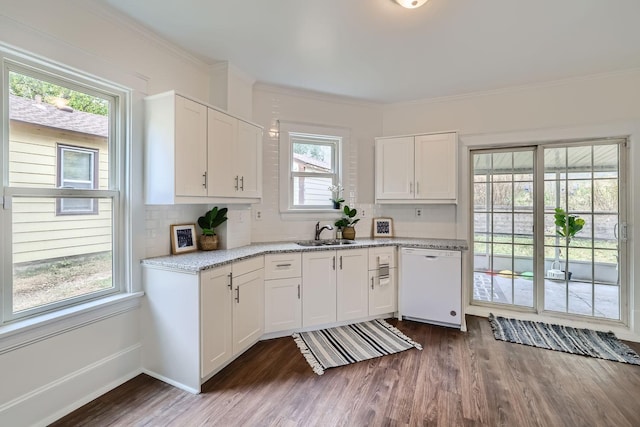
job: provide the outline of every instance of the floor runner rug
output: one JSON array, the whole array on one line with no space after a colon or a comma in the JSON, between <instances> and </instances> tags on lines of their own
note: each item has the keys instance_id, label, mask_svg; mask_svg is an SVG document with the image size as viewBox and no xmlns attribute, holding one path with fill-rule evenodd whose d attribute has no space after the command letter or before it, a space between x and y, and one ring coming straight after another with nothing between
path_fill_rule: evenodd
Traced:
<instances>
[{"instance_id":1,"label":"floor runner rug","mask_svg":"<svg viewBox=\"0 0 640 427\"><path fill-rule=\"evenodd\" d=\"M588 329L580 329L551 324L498 317L490 314L489 319L495 338L499 340L580 355L626 363L640 365L640 356L632 349L622 342L611 332L601 332Z\"/></svg>"},{"instance_id":2,"label":"floor runner rug","mask_svg":"<svg viewBox=\"0 0 640 427\"><path fill-rule=\"evenodd\" d=\"M374 320L360 323L315 331L298 333L292 335L301 352L316 374L322 375L325 369L341 366L403 351L414 348L422 351L422 346L411 339L394 327L383 320Z\"/></svg>"}]
</instances>

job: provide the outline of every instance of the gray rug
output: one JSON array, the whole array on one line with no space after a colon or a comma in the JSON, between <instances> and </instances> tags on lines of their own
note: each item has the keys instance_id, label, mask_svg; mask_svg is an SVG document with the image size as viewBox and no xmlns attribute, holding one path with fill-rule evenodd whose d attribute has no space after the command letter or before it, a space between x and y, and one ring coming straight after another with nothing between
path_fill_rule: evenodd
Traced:
<instances>
[{"instance_id":1,"label":"gray rug","mask_svg":"<svg viewBox=\"0 0 640 427\"><path fill-rule=\"evenodd\" d=\"M295 341L301 352L316 374L322 375L325 369L349 364L399 352L413 348L422 350L422 346L411 339L394 327L383 320L373 320L365 322L344 326L315 331L292 334Z\"/></svg>"},{"instance_id":2,"label":"gray rug","mask_svg":"<svg viewBox=\"0 0 640 427\"><path fill-rule=\"evenodd\" d=\"M632 349L623 343L611 332L601 332L588 329L580 329L551 324L498 317L490 314L489 319L495 338L499 340L542 348L625 363L640 365L640 356Z\"/></svg>"}]
</instances>

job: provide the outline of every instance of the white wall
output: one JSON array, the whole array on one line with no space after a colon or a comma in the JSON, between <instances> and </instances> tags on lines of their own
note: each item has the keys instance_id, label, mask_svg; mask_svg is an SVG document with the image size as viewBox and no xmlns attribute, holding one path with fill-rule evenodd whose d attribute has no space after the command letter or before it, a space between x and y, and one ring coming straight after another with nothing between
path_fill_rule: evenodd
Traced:
<instances>
[{"instance_id":1,"label":"white wall","mask_svg":"<svg viewBox=\"0 0 640 427\"><path fill-rule=\"evenodd\" d=\"M49 59L133 90L131 115L132 155L130 190L133 246L132 263L133 290L141 289L140 259L149 255L166 254L169 248L169 223L194 222L205 210L198 206L144 208L142 192L143 110L142 98L146 95L174 89L206 101L209 94L209 66L193 58L97 5L81 0L23 0L3 2L0 11L0 43ZM140 351L139 304L130 304L127 309L106 317L86 320L81 327L61 330L59 334L30 341L24 346L6 346L0 349L0 425L15 426L45 424L125 381L140 372ZM11 335L10 340L20 342L20 333ZM0 340L5 339L6 329L0 328Z\"/></svg>"},{"instance_id":2,"label":"white wall","mask_svg":"<svg viewBox=\"0 0 640 427\"><path fill-rule=\"evenodd\" d=\"M314 226L319 219L322 224L332 224L340 217L339 213L310 215L299 218L279 214L279 157L278 120L292 122L338 128L348 128L350 136L345 162L346 170L343 182L346 188L344 196L346 203L365 210L365 217L357 226L356 230L359 236L369 236L372 216L373 186L366 179L373 179L373 137L381 135L382 111L380 106L348 99L304 91L281 88L259 84L254 87L253 98L254 102L253 121L265 128L263 139L263 203L252 206L253 212L259 210L263 219L259 221L252 219L252 241L256 242L310 239L314 238ZM324 238L331 236L325 231Z\"/></svg>"},{"instance_id":3,"label":"white wall","mask_svg":"<svg viewBox=\"0 0 640 427\"><path fill-rule=\"evenodd\" d=\"M628 220L631 232L629 247L631 272L630 277L630 331L615 325L610 327L621 336L640 341L640 270L635 266L640 266L640 228L634 225L640 224L640 186L637 185L640 173L640 69L628 72L575 79L534 86L522 87L458 97L389 105L384 110L383 129L384 135L456 130L460 132L460 202L456 208L451 208L449 216L443 214L444 207L434 211L428 208L424 222L402 220L411 217L410 208L395 207L393 215L398 228L408 229L412 227L417 234L434 233L439 229L448 231L443 237L469 239L469 198L468 150L474 146L500 146L505 144L609 136L630 135L630 175L627 182L630 195ZM466 289L470 289L471 273L466 268ZM487 314L480 309L477 314ZM372 174L364 180L373 179ZM467 267L471 264L467 258Z\"/></svg>"}]
</instances>

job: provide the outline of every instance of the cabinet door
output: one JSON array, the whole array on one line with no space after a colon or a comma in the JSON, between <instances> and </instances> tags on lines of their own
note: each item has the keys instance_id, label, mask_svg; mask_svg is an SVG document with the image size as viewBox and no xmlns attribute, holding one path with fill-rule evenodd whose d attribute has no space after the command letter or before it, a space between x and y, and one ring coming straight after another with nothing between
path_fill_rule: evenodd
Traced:
<instances>
[{"instance_id":1,"label":"cabinet door","mask_svg":"<svg viewBox=\"0 0 640 427\"><path fill-rule=\"evenodd\" d=\"M235 153L236 173L240 176L239 181L239 189L236 196L243 197L261 197L262 193L262 130L258 127L239 120L237 144Z\"/></svg>"},{"instance_id":2,"label":"cabinet door","mask_svg":"<svg viewBox=\"0 0 640 427\"><path fill-rule=\"evenodd\" d=\"M367 269L368 263L368 249L356 249L354 250L345 250L337 251L337 320L342 321L367 317L368 311L368 292L367 283L368 273Z\"/></svg>"},{"instance_id":3,"label":"cabinet door","mask_svg":"<svg viewBox=\"0 0 640 427\"><path fill-rule=\"evenodd\" d=\"M396 270L390 268L388 282L381 283L379 278L378 271L374 270L369 272L369 279L368 283L369 287L369 315L371 316L391 313L395 313L397 310L397 291Z\"/></svg>"},{"instance_id":4,"label":"cabinet door","mask_svg":"<svg viewBox=\"0 0 640 427\"><path fill-rule=\"evenodd\" d=\"M208 111L208 135L207 176L208 196L213 197L235 197L237 192L236 187L239 187L239 176L235 169L234 159L236 146L238 127L238 120L219 111L209 108Z\"/></svg>"},{"instance_id":5,"label":"cabinet door","mask_svg":"<svg viewBox=\"0 0 640 427\"><path fill-rule=\"evenodd\" d=\"M207 164L207 107L203 105L179 96L175 96L175 194L179 196L207 196L206 182ZM147 165L148 168L155 165Z\"/></svg>"},{"instance_id":6,"label":"cabinet door","mask_svg":"<svg viewBox=\"0 0 640 427\"><path fill-rule=\"evenodd\" d=\"M445 134L421 135L415 137L415 198L422 200L455 202L457 198L457 140L455 132Z\"/></svg>"},{"instance_id":7,"label":"cabinet door","mask_svg":"<svg viewBox=\"0 0 640 427\"><path fill-rule=\"evenodd\" d=\"M234 291L233 300L233 354L236 355L252 345L262 336L264 328L264 279L263 270L261 269L233 278Z\"/></svg>"},{"instance_id":8,"label":"cabinet door","mask_svg":"<svg viewBox=\"0 0 640 427\"><path fill-rule=\"evenodd\" d=\"M265 281L265 333L289 330L300 328L302 324L301 287L301 278L297 278L281 279Z\"/></svg>"},{"instance_id":9,"label":"cabinet door","mask_svg":"<svg viewBox=\"0 0 640 427\"><path fill-rule=\"evenodd\" d=\"M409 137L387 138L377 140L375 153L376 157L375 185L377 199L414 199L414 137Z\"/></svg>"},{"instance_id":10,"label":"cabinet door","mask_svg":"<svg viewBox=\"0 0 640 427\"><path fill-rule=\"evenodd\" d=\"M229 360L232 356L232 293L229 267L222 267L203 271L200 278L201 288L201 341L202 345L201 376L205 377Z\"/></svg>"},{"instance_id":11,"label":"cabinet door","mask_svg":"<svg viewBox=\"0 0 640 427\"><path fill-rule=\"evenodd\" d=\"M336 251L316 251L312 252L303 253L303 268L302 266L303 278L302 294L303 302L303 327L336 322Z\"/></svg>"}]
</instances>

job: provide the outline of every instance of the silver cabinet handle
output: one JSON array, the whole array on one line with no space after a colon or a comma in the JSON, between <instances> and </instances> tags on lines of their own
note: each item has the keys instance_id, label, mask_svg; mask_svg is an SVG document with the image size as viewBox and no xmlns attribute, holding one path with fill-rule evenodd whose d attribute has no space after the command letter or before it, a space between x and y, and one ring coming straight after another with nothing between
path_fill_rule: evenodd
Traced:
<instances>
[{"instance_id":1,"label":"silver cabinet handle","mask_svg":"<svg viewBox=\"0 0 640 427\"><path fill-rule=\"evenodd\" d=\"M336 270L336 256L333 256L333 267L332 265L333 270Z\"/></svg>"},{"instance_id":2,"label":"silver cabinet handle","mask_svg":"<svg viewBox=\"0 0 640 427\"><path fill-rule=\"evenodd\" d=\"M240 190L243 191L244 191L244 176L241 176L240 181Z\"/></svg>"},{"instance_id":3,"label":"silver cabinet handle","mask_svg":"<svg viewBox=\"0 0 640 427\"><path fill-rule=\"evenodd\" d=\"M229 273L228 276L229 279L228 286L230 290L232 289L232 285L233 281L232 273Z\"/></svg>"},{"instance_id":4,"label":"silver cabinet handle","mask_svg":"<svg viewBox=\"0 0 640 427\"><path fill-rule=\"evenodd\" d=\"M277 264L276 267L290 267L291 265L291 263L288 263L284 264Z\"/></svg>"},{"instance_id":5,"label":"silver cabinet handle","mask_svg":"<svg viewBox=\"0 0 640 427\"><path fill-rule=\"evenodd\" d=\"M412 193L413 193L413 182L410 182L410 187L409 192Z\"/></svg>"},{"instance_id":6,"label":"silver cabinet handle","mask_svg":"<svg viewBox=\"0 0 640 427\"><path fill-rule=\"evenodd\" d=\"M297 293L298 299L301 299L301 287L299 283L297 286Z\"/></svg>"},{"instance_id":7,"label":"silver cabinet handle","mask_svg":"<svg viewBox=\"0 0 640 427\"><path fill-rule=\"evenodd\" d=\"M373 291L374 287L374 277L371 277L371 288Z\"/></svg>"},{"instance_id":8,"label":"silver cabinet handle","mask_svg":"<svg viewBox=\"0 0 640 427\"><path fill-rule=\"evenodd\" d=\"M344 257L340 256L340 268L342 271L343 267L343 258Z\"/></svg>"},{"instance_id":9,"label":"silver cabinet handle","mask_svg":"<svg viewBox=\"0 0 640 427\"><path fill-rule=\"evenodd\" d=\"M207 186L207 172L206 170L203 174L204 182L203 181L203 186L206 190Z\"/></svg>"},{"instance_id":10,"label":"silver cabinet handle","mask_svg":"<svg viewBox=\"0 0 640 427\"><path fill-rule=\"evenodd\" d=\"M238 191L239 187L239 176L235 176L235 190Z\"/></svg>"},{"instance_id":11,"label":"silver cabinet handle","mask_svg":"<svg viewBox=\"0 0 640 427\"><path fill-rule=\"evenodd\" d=\"M238 304L240 301L240 294L239 287L240 286L236 287L236 297L235 299Z\"/></svg>"},{"instance_id":12,"label":"silver cabinet handle","mask_svg":"<svg viewBox=\"0 0 640 427\"><path fill-rule=\"evenodd\" d=\"M416 195L420 194L419 193L419 183L420 182L416 181Z\"/></svg>"}]
</instances>

